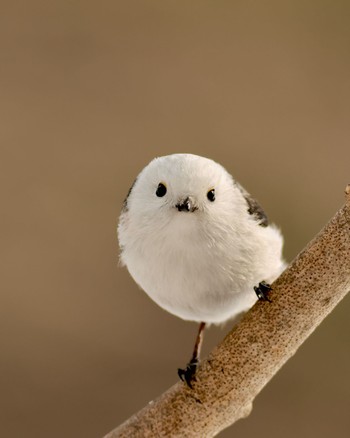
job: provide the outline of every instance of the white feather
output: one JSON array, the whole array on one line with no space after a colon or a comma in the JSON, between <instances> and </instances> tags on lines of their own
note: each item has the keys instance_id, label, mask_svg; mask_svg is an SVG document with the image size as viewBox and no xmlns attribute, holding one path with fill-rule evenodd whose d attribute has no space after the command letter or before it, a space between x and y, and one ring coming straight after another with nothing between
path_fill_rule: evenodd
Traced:
<instances>
[{"instance_id":1,"label":"white feather","mask_svg":"<svg viewBox=\"0 0 350 438\"><path fill-rule=\"evenodd\" d=\"M253 215L248 213L248 205L239 186L221 165L209 159L189 154L175 154L154 159L138 176L120 216L118 234L121 250L121 260L140 287L160 306L171 313L186 320L211 323L221 323L250 308L257 299L253 287L263 280L271 283L285 267L282 257L283 238L279 230L273 225L262 227ZM179 212L175 206L189 196L194 200L197 209L192 212ZM160 181L168 188L165 197L157 197L155 193ZM207 192L215 188L215 202L208 201Z\"/></svg>"}]
</instances>

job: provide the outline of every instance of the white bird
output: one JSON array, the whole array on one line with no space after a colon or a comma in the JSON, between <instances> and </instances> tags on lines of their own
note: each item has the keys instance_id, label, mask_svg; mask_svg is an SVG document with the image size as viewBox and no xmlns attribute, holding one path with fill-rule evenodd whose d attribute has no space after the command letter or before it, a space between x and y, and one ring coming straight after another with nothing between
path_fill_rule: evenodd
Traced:
<instances>
[{"instance_id":1,"label":"white bird","mask_svg":"<svg viewBox=\"0 0 350 438\"><path fill-rule=\"evenodd\" d=\"M256 201L232 177L221 165L210 159L190 154L174 154L153 159L139 174L125 199L118 226L118 235L121 252L121 262L127 269L136 282L160 307L185 320L201 322L192 358L185 370L179 369L179 376L191 386L198 362L203 329L206 323L219 324L249 309L257 299L268 299L269 285L286 267L282 257L283 237L277 227L269 223L266 214Z\"/></svg>"}]
</instances>

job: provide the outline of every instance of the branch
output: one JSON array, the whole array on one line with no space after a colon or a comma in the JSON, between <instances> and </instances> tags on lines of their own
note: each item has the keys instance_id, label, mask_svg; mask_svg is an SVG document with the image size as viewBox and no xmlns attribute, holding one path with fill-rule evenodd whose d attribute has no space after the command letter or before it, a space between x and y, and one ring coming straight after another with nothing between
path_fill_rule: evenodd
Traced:
<instances>
[{"instance_id":1,"label":"branch","mask_svg":"<svg viewBox=\"0 0 350 438\"><path fill-rule=\"evenodd\" d=\"M346 203L323 229L296 258L286 270L272 285L271 303L258 301L238 324L201 364L197 372L193 391L180 381L113 431L104 438L129 437L133 438L166 436L177 437L211 437L250 413L253 400L266 384L346 294L350 289L350 184L346 189Z\"/></svg>"}]
</instances>

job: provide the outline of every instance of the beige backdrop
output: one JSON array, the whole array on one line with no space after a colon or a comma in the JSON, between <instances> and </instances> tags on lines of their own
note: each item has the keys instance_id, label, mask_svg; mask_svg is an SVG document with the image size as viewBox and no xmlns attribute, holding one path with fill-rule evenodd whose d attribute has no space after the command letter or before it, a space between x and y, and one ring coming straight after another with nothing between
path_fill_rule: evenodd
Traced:
<instances>
[{"instance_id":1,"label":"beige backdrop","mask_svg":"<svg viewBox=\"0 0 350 438\"><path fill-rule=\"evenodd\" d=\"M220 161L260 202L285 234L285 256L290 261L343 203L343 191L350 178L350 2L340 1L196 1L154 0L134 1L0 0L0 181L1 198L0 409L0 435L10 437L91 438L100 437L177 381L176 369L188 361L197 325L177 319L157 307L136 286L124 268L119 268L115 229L122 201L135 176L152 157L177 152L193 152ZM221 437L310 438L347 437L350 426L350 386L349 297L339 306L256 399L252 416L224 432ZM206 354L230 328L210 328L205 345Z\"/></svg>"}]
</instances>

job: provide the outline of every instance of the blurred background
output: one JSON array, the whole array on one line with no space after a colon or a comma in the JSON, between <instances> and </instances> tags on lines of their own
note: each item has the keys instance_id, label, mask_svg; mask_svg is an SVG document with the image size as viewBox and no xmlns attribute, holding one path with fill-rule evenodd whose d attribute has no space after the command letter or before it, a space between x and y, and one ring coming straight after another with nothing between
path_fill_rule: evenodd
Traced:
<instances>
[{"instance_id":1,"label":"blurred background","mask_svg":"<svg viewBox=\"0 0 350 438\"><path fill-rule=\"evenodd\" d=\"M290 262L344 202L344 188L350 180L350 3L345 1L174 1L170 0L118 1L0 1L0 172L1 207L0 322L0 436L36 438L101 437L177 381L176 369L188 361L198 326L165 313L139 290L125 269L119 267L115 229L122 202L136 175L153 157L178 152L189 152L210 157L224 165L263 205L271 220L280 226L285 236L285 256ZM258 396L251 415L222 433L221 437L347 437L350 426L349 332L350 297L345 299ZM210 328L206 334L204 355L230 330L230 323L223 328Z\"/></svg>"}]
</instances>

